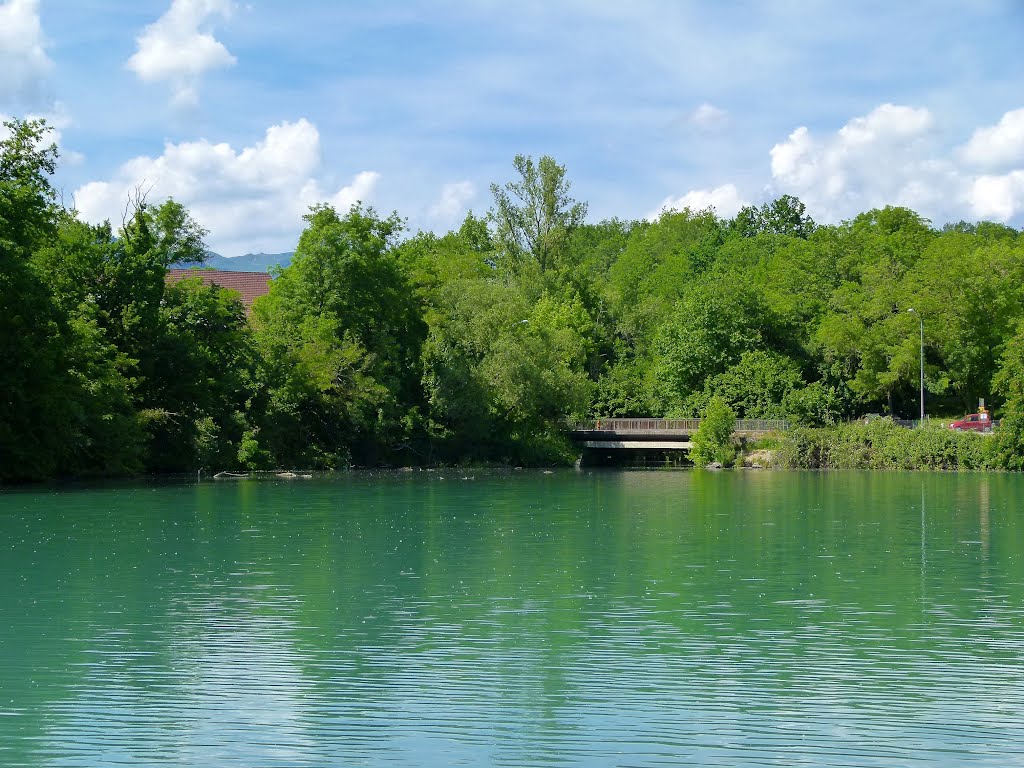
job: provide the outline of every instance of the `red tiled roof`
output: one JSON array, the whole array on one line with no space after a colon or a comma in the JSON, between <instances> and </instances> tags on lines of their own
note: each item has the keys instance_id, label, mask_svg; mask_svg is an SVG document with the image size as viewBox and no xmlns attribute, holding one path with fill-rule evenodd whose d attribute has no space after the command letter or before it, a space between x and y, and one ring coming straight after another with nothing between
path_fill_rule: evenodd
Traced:
<instances>
[{"instance_id":1,"label":"red tiled roof","mask_svg":"<svg viewBox=\"0 0 1024 768\"><path fill-rule=\"evenodd\" d=\"M167 284L172 284L186 278L199 277L205 285L215 285L222 288L238 292L248 315L251 310L254 299L269 293L270 275L265 272L243 272L199 269L168 269L166 278Z\"/></svg>"}]
</instances>

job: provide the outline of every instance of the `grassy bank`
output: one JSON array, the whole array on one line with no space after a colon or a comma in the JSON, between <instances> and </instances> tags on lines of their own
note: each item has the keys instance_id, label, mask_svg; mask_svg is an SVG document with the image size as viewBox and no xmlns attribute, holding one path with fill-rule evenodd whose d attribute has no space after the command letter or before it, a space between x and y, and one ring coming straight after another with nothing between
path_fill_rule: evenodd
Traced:
<instances>
[{"instance_id":1,"label":"grassy bank","mask_svg":"<svg viewBox=\"0 0 1024 768\"><path fill-rule=\"evenodd\" d=\"M774 465L786 468L820 469L949 470L987 470L1006 469L1000 436L953 431L938 425L915 429L901 428L888 419L881 419L868 424L854 423L822 428L796 428L781 435L774 451Z\"/></svg>"}]
</instances>

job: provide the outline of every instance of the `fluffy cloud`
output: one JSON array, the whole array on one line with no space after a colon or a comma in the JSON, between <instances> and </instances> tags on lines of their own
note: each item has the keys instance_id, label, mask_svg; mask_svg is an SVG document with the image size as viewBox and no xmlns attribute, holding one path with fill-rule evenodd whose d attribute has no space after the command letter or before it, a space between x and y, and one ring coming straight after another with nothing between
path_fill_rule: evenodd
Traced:
<instances>
[{"instance_id":1,"label":"fluffy cloud","mask_svg":"<svg viewBox=\"0 0 1024 768\"><path fill-rule=\"evenodd\" d=\"M440 197L429 209L427 213L429 218L443 225L453 225L467 210L468 203L477 195L475 185L469 181L460 181L446 184L442 187Z\"/></svg>"},{"instance_id":2,"label":"fluffy cloud","mask_svg":"<svg viewBox=\"0 0 1024 768\"><path fill-rule=\"evenodd\" d=\"M230 0L173 0L167 12L151 25L147 26L137 40L138 48L126 64L144 81L153 82L167 81L174 90L174 102L179 105L190 105L197 102L199 78L208 71L233 65L236 60L226 47L202 27L215 17L228 17L234 8Z\"/></svg>"},{"instance_id":3,"label":"fluffy cloud","mask_svg":"<svg viewBox=\"0 0 1024 768\"><path fill-rule=\"evenodd\" d=\"M38 13L38 0L10 0L0 5L0 73L0 100L5 102L16 101L32 102L38 100L43 82L54 66L44 50L46 45Z\"/></svg>"},{"instance_id":4,"label":"fluffy cloud","mask_svg":"<svg viewBox=\"0 0 1024 768\"><path fill-rule=\"evenodd\" d=\"M933 160L928 141L933 124L932 115L925 109L883 104L866 116L853 119L833 135L818 139L805 127L797 128L785 142L775 145L770 152L772 178L780 191L798 195L819 218L830 221L858 211L888 204L906 205L915 208L932 206L940 190L935 183L950 170L947 165Z\"/></svg>"},{"instance_id":5,"label":"fluffy cloud","mask_svg":"<svg viewBox=\"0 0 1024 768\"><path fill-rule=\"evenodd\" d=\"M1023 168L1009 168L1005 175L978 175L971 166L1005 166L1024 160L1024 109L1007 113L997 125L978 129L968 143L959 150L940 150L938 132L932 114L925 109L885 104L863 117L856 117L831 136L816 137L805 127L798 128L784 141L771 149L772 194L790 193L801 197L816 220L835 221L874 207L905 205L936 221L955 220L969 216L1008 221L1024 210Z\"/></svg>"},{"instance_id":6,"label":"fluffy cloud","mask_svg":"<svg viewBox=\"0 0 1024 768\"><path fill-rule=\"evenodd\" d=\"M665 199L658 208L646 216L650 220L655 220L663 213L669 211L680 211L687 208L693 211L700 211L712 208L719 217L732 217L744 206L748 204L741 196L735 185L729 183L710 189L702 189L692 190L681 196L674 198L670 197Z\"/></svg>"},{"instance_id":7,"label":"fluffy cloud","mask_svg":"<svg viewBox=\"0 0 1024 768\"><path fill-rule=\"evenodd\" d=\"M317 177L320 164L320 137L315 125L304 119L269 127L262 141L238 151L225 143L214 144L205 140L167 145L160 157L137 157L125 163L111 180L89 182L74 192L75 206L85 220L96 222L109 219L118 224L126 203L135 189L146 192L150 201L172 197L186 206L198 222L210 230L209 246L227 255L263 250L284 250L293 248L302 225L301 217L313 203L327 202L344 211L357 201L369 201L380 176L371 170L358 173L348 185L331 191Z\"/></svg>"},{"instance_id":8,"label":"fluffy cloud","mask_svg":"<svg viewBox=\"0 0 1024 768\"><path fill-rule=\"evenodd\" d=\"M1024 211L1024 170L1017 170L1001 176L980 176L972 181L968 195L972 212L976 218L1007 222Z\"/></svg>"},{"instance_id":9,"label":"fluffy cloud","mask_svg":"<svg viewBox=\"0 0 1024 768\"><path fill-rule=\"evenodd\" d=\"M977 129L963 149L963 156L966 162L984 169L1000 169L1008 167L1013 164L1024 165L1024 108L1006 113L996 125Z\"/></svg>"},{"instance_id":10,"label":"fluffy cloud","mask_svg":"<svg viewBox=\"0 0 1024 768\"><path fill-rule=\"evenodd\" d=\"M1007 112L995 125L978 127L964 145L955 149L942 144L943 131L930 111L923 108L883 104L866 115L854 118L833 133L816 135L803 125L770 149L771 182L756 197L774 198L784 194L798 195L817 222L834 223L870 209L890 205L906 206L938 223L968 219L992 220L1020 225L1024 222L1024 108ZM668 197L646 218L654 219L667 210L713 208L719 216L730 217L748 202L733 183L690 191L679 197Z\"/></svg>"}]
</instances>

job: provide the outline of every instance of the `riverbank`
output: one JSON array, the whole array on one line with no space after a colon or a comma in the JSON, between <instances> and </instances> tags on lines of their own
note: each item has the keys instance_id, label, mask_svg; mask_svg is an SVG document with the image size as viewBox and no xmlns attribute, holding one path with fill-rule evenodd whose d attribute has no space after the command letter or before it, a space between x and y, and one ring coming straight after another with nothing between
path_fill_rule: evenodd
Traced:
<instances>
[{"instance_id":1,"label":"riverbank","mask_svg":"<svg viewBox=\"0 0 1024 768\"><path fill-rule=\"evenodd\" d=\"M937 425L908 430L887 419L879 419L868 424L854 423L819 428L799 427L780 434L758 447L771 452L771 466L789 469L867 469L890 470L1005 470L1014 468L1008 465L1004 442L998 434L980 434L969 432L959 432Z\"/></svg>"}]
</instances>

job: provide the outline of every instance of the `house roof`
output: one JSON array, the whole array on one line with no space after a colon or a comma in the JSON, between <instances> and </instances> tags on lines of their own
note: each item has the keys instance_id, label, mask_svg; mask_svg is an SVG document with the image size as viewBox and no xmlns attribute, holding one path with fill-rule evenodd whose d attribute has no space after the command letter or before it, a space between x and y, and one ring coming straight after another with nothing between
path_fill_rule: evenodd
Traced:
<instances>
[{"instance_id":1,"label":"house roof","mask_svg":"<svg viewBox=\"0 0 1024 768\"><path fill-rule=\"evenodd\" d=\"M239 293L247 314L251 312L252 304L255 298L268 294L271 279L269 273L263 272L243 272L201 269L168 269L166 278L167 284L172 284L186 278L199 277L205 285L215 285L222 288L235 291Z\"/></svg>"}]
</instances>

